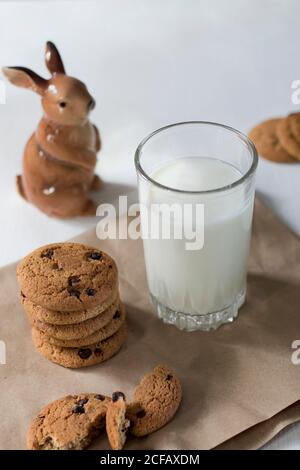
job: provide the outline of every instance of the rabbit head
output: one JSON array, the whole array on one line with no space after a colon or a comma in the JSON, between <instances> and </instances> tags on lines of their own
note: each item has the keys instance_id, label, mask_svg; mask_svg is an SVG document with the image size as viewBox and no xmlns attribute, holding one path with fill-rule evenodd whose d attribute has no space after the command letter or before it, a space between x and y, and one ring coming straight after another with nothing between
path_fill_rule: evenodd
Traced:
<instances>
[{"instance_id":1,"label":"rabbit head","mask_svg":"<svg viewBox=\"0 0 300 470\"><path fill-rule=\"evenodd\" d=\"M45 59L46 65L51 75L50 79L45 79L40 76L31 70L24 67L3 67L3 72L10 82L17 86L30 89L42 96L42 104L46 117L52 121L60 125L82 125L87 121L89 113L95 106L95 101L88 91L84 83L77 79L66 75L63 63L58 50L52 42L47 42L46 47Z\"/></svg>"}]
</instances>

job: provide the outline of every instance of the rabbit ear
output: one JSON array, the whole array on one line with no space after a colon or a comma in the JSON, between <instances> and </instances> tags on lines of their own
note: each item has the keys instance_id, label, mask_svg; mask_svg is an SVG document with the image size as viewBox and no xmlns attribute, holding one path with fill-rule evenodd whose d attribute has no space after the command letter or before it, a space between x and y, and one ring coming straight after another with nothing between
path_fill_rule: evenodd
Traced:
<instances>
[{"instance_id":1,"label":"rabbit ear","mask_svg":"<svg viewBox=\"0 0 300 470\"><path fill-rule=\"evenodd\" d=\"M47 80L43 78L31 70L24 67L3 67L2 70L3 74L7 77L10 82L17 86L30 89L36 92L41 95L43 94L47 86Z\"/></svg>"},{"instance_id":2,"label":"rabbit ear","mask_svg":"<svg viewBox=\"0 0 300 470\"><path fill-rule=\"evenodd\" d=\"M48 41L46 44L45 59L46 65L49 71L52 75L57 73L64 74L65 74L65 69L60 55L56 47L52 42Z\"/></svg>"}]
</instances>

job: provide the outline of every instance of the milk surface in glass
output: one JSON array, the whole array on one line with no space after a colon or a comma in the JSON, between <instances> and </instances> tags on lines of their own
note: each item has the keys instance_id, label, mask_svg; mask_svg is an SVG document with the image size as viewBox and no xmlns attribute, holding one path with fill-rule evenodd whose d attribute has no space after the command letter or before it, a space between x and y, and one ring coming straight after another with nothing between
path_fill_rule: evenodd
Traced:
<instances>
[{"instance_id":1,"label":"milk surface in glass","mask_svg":"<svg viewBox=\"0 0 300 470\"><path fill-rule=\"evenodd\" d=\"M174 311L192 315L204 315L223 310L237 302L237 308L244 302L246 286L246 264L249 248L253 201L253 197L246 198L246 188L242 185L226 190L226 194L222 193L201 193L230 185L242 177L240 171L232 165L217 158L195 157L181 157L171 161L157 169L150 175L153 180L167 187L189 192L198 190L198 194L173 192L155 185L150 188L147 182L140 182L140 202L153 212L157 204L204 204L204 244L202 249L194 250L186 250L186 239L152 239L145 236L144 243L145 260L150 293L155 301ZM178 220L175 213L171 219L172 227L182 223L182 219ZM193 228L198 229L197 221L193 220ZM167 217L167 213L162 208L161 213ZM155 218L151 218L153 228ZM142 229L144 224L142 214Z\"/></svg>"}]
</instances>

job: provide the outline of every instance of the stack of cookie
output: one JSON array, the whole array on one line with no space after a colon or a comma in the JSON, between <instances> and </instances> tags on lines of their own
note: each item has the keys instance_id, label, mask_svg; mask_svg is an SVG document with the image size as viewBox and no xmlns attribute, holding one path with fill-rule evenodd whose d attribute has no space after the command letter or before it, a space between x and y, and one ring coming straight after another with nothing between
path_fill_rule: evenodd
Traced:
<instances>
[{"instance_id":1,"label":"stack of cookie","mask_svg":"<svg viewBox=\"0 0 300 470\"><path fill-rule=\"evenodd\" d=\"M295 163L300 161L300 113L294 113L284 118L280 118L267 120L256 126L249 132L249 136L255 145L260 156L266 159L279 163Z\"/></svg>"},{"instance_id":2,"label":"stack of cookie","mask_svg":"<svg viewBox=\"0 0 300 470\"><path fill-rule=\"evenodd\" d=\"M105 253L89 246L75 243L57 243L37 249L22 260L17 268L17 276L21 290L21 300L31 325L33 342L39 352L48 359L65 367L76 368L98 364L108 359L118 352L125 341L127 332L124 306L119 299L117 267L113 259Z\"/></svg>"}]
</instances>

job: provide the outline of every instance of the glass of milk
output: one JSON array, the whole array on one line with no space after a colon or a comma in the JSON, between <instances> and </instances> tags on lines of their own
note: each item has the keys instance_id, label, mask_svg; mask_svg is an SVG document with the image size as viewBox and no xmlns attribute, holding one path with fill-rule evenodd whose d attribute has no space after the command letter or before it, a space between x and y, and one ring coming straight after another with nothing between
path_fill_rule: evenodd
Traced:
<instances>
[{"instance_id":1,"label":"glass of milk","mask_svg":"<svg viewBox=\"0 0 300 470\"><path fill-rule=\"evenodd\" d=\"M192 121L169 125L154 132L142 141L135 154L135 162L138 178L141 225L148 283L151 298L160 318L166 322L188 331L217 329L221 324L233 321L246 298L246 278L255 188L254 181L258 159L255 147L247 137L235 129L217 123Z\"/></svg>"}]
</instances>

